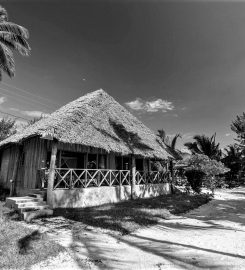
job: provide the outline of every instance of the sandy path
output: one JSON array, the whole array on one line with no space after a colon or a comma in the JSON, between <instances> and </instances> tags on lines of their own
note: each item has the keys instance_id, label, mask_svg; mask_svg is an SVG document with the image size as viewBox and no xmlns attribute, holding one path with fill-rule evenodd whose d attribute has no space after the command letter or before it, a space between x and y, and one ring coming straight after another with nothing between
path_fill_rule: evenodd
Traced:
<instances>
[{"instance_id":1,"label":"sandy path","mask_svg":"<svg viewBox=\"0 0 245 270\"><path fill-rule=\"evenodd\" d=\"M68 248L68 253L62 255L58 258L35 266L33 269L74 269L128 269L156 270L167 269L245 269L245 188L238 188L215 193L215 199L208 204L201 207L182 216L173 216L168 220L164 220L156 226L139 230L135 233L130 235L117 238L92 229L82 230L78 228L77 232L73 230L73 235L68 225L65 229L49 231L50 236ZM67 221L61 219L58 223L63 222ZM73 229L76 224L72 222Z\"/></svg>"}]
</instances>

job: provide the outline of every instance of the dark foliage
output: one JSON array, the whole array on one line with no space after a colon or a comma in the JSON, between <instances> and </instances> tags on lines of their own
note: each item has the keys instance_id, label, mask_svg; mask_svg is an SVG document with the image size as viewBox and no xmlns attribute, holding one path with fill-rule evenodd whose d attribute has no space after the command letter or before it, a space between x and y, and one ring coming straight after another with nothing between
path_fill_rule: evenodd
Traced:
<instances>
[{"instance_id":1,"label":"dark foliage","mask_svg":"<svg viewBox=\"0 0 245 270\"><path fill-rule=\"evenodd\" d=\"M201 191L202 186L204 177L206 175L202 172L197 170L190 170L185 172L185 176L187 177L187 180L194 192L198 193L198 195Z\"/></svg>"},{"instance_id":2,"label":"dark foliage","mask_svg":"<svg viewBox=\"0 0 245 270\"><path fill-rule=\"evenodd\" d=\"M0 141L1 141L14 134L15 132L16 134L15 121L16 120L8 119L4 119L4 118L0 120Z\"/></svg>"},{"instance_id":3,"label":"dark foliage","mask_svg":"<svg viewBox=\"0 0 245 270\"><path fill-rule=\"evenodd\" d=\"M30 52L30 47L27 41L29 37L28 30L21 26L11 22L9 22L7 11L0 5L0 81L2 77L2 71L4 71L8 76L12 78L15 74L15 65L12 50L18 51L22 55L27 56Z\"/></svg>"},{"instance_id":4,"label":"dark foliage","mask_svg":"<svg viewBox=\"0 0 245 270\"><path fill-rule=\"evenodd\" d=\"M221 153L220 147L218 142L217 144L215 140L216 134L212 135L214 136L209 137L205 135L196 135L193 137L194 141L195 142L188 142L184 144L192 153L193 154L202 154L207 156L211 159L213 159L220 160L222 152Z\"/></svg>"}]
</instances>

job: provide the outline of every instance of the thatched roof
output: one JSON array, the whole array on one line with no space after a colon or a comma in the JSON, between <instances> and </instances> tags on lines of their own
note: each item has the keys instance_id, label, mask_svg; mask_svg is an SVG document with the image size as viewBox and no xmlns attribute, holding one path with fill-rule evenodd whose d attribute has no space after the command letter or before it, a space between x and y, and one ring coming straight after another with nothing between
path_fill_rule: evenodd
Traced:
<instances>
[{"instance_id":1,"label":"thatched roof","mask_svg":"<svg viewBox=\"0 0 245 270\"><path fill-rule=\"evenodd\" d=\"M169 156L162 147L161 143L154 133L102 89L90 93L81 97L76 100L71 102L54 112L49 116L40 120L22 131L0 142L0 147L10 143L20 143L27 138L35 136L45 137L49 134L60 142L74 144L79 144L103 149L109 152L116 152L123 155L132 154L148 157L164 159Z\"/></svg>"}]
</instances>

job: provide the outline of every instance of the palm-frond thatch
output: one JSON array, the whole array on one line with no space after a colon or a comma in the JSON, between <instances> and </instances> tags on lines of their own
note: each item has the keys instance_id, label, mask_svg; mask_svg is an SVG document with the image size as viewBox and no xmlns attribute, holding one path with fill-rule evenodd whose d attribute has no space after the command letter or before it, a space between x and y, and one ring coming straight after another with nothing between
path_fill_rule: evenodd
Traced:
<instances>
[{"instance_id":1,"label":"palm-frond thatch","mask_svg":"<svg viewBox=\"0 0 245 270\"><path fill-rule=\"evenodd\" d=\"M164 146L154 133L109 95L101 89L88 94L62 107L46 118L44 118L26 128L25 130L10 137L0 143L0 147L10 143L19 143L28 138L34 136L44 136L47 134L52 134L52 138L57 140L62 143L77 144L99 148L103 149L109 152L115 152L123 155L132 154L138 155L143 157L147 157L161 159L166 159L168 155L164 148Z\"/></svg>"}]
</instances>

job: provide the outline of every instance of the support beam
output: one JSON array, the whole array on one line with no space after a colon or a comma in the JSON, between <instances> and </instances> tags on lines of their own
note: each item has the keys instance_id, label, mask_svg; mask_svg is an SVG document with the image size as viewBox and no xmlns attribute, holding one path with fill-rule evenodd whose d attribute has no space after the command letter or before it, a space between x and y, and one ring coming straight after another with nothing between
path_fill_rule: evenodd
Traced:
<instances>
[{"instance_id":1,"label":"support beam","mask_svg":"<svg viewBox=\"0 0 245 270\"><path fill-rule=\"evenodd\" d=\"M15 159L13 171L12 178L10 181L11 182L10 187L10 196L13 196L15 193L17 177L17 173L19 165L20 151L20 146L17 146L16 150L16 154Z\"/></svg>"},{"instance_id":2,"label":"support beam","mask_svg":"<svg viewBox=\"0 0 245 270\"><path fill-rule=\"evenodd\" d=\"M53 142L52 145L51 155L50 164L48 180L47 197L47 202L48 204L52 209L53 205L53 189L54 185L55 169L56 160L57 152L57 142Z\"/></svg>"},{"instance_id":3,"label":"support beam","mask_svg":"<svg viewBox=\"0 0 245 270\"><path fill-rule=\"evenodd\" d=\"M170 159L170 166L169 164L171 175L171 193L174 193L174 187L175 183L174 174L174 164L172 159Z\"/></svg>"},{"instance_id":4,"label":"support beam","mask_svg":"<svg viewBox=\"0 0 245 270\"><path fill-rule=\"evenodd\" d=\"M135 158L132 154L131 163L131 178L132 176L131 183L131 199L135 199L136 197L135 189L136 181L136 165Z\"/></svg>"}]
</instances>

